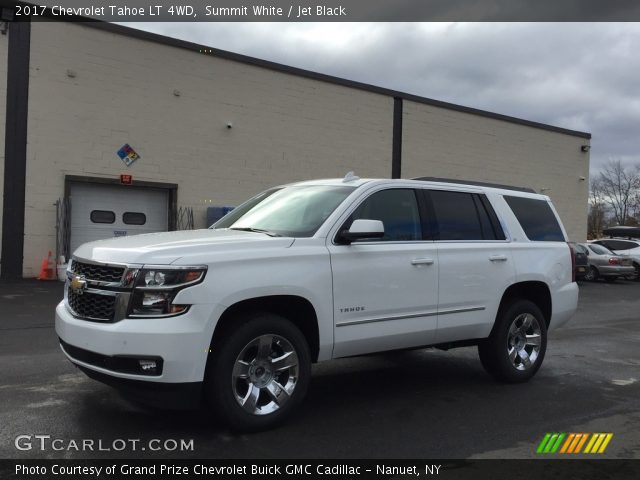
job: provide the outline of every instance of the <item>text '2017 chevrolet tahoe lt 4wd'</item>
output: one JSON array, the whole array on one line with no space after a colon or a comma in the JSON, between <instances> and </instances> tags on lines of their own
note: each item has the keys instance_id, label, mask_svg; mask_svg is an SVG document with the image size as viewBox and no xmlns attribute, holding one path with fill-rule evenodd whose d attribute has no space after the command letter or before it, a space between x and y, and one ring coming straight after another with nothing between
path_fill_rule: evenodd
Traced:
<instances>
[{"instance_id":1,"label":"text '2017 chevrolet tahoe lt 4wd'","mask_svg":"<svg viewBox=\"0 0 640 480\"><path fill-rule=\"evenodd\" d=\"M390 350L432 346L449 347L477 345L482 364L493 377L506 382L524 382L535 374L544 359L548 332L566 323L577 309L578 291L572 268L573 255L557 213L547 196L514 189L424 180L364 180L349 174L345 179L309 181L269 189L241 205L208 229L150 234L91 242L76 249L68 270L65 297L56 310L56 329L63 353L86 374L149 402L162 397L166 403L199 403L201 397L234 428L248 430L266 429L282 421L301 401L309 386L312 362Z\"/></svg>"}]
</instances>

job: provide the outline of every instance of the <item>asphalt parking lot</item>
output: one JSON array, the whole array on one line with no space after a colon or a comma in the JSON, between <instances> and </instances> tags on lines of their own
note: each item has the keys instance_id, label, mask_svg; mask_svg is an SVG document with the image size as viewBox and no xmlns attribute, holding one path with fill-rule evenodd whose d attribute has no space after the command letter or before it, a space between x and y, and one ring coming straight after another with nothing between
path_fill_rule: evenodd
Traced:
<instances>
[{"instance_id":1,"label":"asphalt parking lot","mask_svg":"<svg viewBox=\"0 0 640 480\"><path fill-rule=\"evenodd\" d=\"M62 356L54 330L53 309L62 296L62 284L25 281L13 284L0 284L0 458L53 458L176 457L225 458L531 458L545 432L613 432L613 438L604 455L608 458L640 458L640 282L581 283L579 311L569 325L551 335L544 365L533 381L522 385L503 385L494 382L482 369L474 347L445 352L428 349L341 360L314 366L312 385L302 410L290 423L274 431L239 436L218 425L206 411L174 412L148 409L122 398L115 390L87 378ZM65 442L91 439L110 447L115 439L139 439L144 446L151 439L193 440L193 451L155 451L127 448L121 451L41 450L35 440L31 449L17 450L15 440L18 435L47 435Z\"/></svg>"}]
</instances>

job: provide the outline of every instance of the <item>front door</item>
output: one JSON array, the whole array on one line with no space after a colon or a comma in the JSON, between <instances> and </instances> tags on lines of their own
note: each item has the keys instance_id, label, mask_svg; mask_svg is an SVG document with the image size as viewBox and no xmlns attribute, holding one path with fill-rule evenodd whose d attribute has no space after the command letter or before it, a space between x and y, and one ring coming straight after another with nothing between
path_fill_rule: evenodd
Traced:
<instances>
[{"instance_id":1,"label":"front door","mask_svg":"<svg viewBox=\"0 0 640 480\"><path fill-rule=\"evenodd\" d=\"M349 245L339 245L329 242L333 280L335 333L334 357L340 357L424 345L433 343L437 321L438 275L439 262L436 248L433 242L424 240L418 197L413 189L394 188L374 192L358 206L340 229L347 229L354 219L382 220L385 228L385 236L380 239L355 242Z\"/></svg>"}]
</instances>

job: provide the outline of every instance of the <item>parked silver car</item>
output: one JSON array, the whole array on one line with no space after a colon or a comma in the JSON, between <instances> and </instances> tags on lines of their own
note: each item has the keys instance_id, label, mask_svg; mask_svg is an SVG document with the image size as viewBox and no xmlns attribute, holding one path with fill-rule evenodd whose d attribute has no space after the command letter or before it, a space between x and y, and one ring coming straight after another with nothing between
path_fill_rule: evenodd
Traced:
<instances>
[{"instance_id":1,"label":"parked silver car","mask_svg":"<svg viewBox=\"0 0 640 480\"><path fill-rule=\"evenodd\" d=\"M633 275L635 271L632 261L629 257L622 257L615 254L605 247L599 244L589 243L581 245L586 246L589 265L589 269L584 277L585 280L594 281L602 277L605 281L612 282L618 278Z\"/></svg>"},{"instance_id":2,"label":"parked silver car","mask_svg":"<svg viewBox=\"0 0 640 480\"><path fill-rule=\"evenodd\" d=\"M640 240L632 239L624 239L612 238L610 239L604 239L593 241L594 244L602 245L616 254L622 257L628 256L632 260L635 271L633 275L626 278L637 281L640 281ZM620 229L624 227L616 227Z\"/></svg>"}]
</instances>

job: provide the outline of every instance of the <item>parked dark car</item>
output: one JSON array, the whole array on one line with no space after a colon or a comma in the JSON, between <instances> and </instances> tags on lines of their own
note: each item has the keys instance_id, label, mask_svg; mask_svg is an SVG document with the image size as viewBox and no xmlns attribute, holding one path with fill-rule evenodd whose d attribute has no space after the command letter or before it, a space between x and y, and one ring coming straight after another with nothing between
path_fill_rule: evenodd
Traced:
<instances>
[{"instance_id":1,"label":"parked dark car","mask_svg":"<svg viewBox=\"0 0 640 480\"><path fill-rule=\"evenodd\" d=\"M587 248L585 246L575 242L569 242L573 249L574 250L575 260L574 270L576 279L583 279L587 273L589 269L588 254Z\"/></svg>"}]
</instances>

